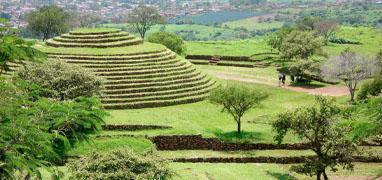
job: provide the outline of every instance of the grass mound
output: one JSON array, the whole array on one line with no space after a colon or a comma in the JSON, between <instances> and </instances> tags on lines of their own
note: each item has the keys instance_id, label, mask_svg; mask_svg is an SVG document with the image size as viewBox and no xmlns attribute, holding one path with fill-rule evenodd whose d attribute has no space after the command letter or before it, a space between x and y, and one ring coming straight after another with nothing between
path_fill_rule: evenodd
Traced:
<instances>
[{"instance_id":1,"label":"grass mound","mask_svg":"<svg viewBox=\"0 0 382 180\"><path fill-rule=\"evenodd\" d=\"M183 58L178 56L174 53L162 45L150 43L143 43L143 41L118 29L105 28L93 29L85 28L76 30L58 37L48 40L45 45L36 45L36 48L47 53L49 59L60 59L69 63L77 64L91 70L97 75L106 79L105 88L100 96L105 108L112 109L141 108L166 106L196 102L205 99L209 92L215 83L205 75L196 70L192 64Z\"/></svg>"}]
</instances>

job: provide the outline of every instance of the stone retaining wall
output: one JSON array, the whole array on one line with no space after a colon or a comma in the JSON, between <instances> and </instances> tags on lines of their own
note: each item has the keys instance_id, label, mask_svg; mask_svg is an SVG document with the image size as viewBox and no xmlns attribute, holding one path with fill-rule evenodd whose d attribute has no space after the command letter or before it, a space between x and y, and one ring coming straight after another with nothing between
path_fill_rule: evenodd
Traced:
<instances>
[{"instance_id":1,"label":"stone retaining wall","mask_svg":"<svg viewBox=\"0 0 382 180\"><path fill-rule=\"evenodd\" d=\"M303 163L307 160L316 158L313 156L297 156L293 157L242 157L222 158L218 157L206 158L180 158L172 159L173 162L181 162L186 163L184 162L195 163L268 163L289 164ZM382 162L382 158L378 157L357 156L353 156L353 162L376 163L380 163Z\"/></svg>"},{"instance_id":2,"label":"stone retaining wall","mask_svg":"<svg viewBox=\"0 0 382 180\"><path fill-rule=\"evenodd\" d=\"M171 126L153 125L104 125L102 126L103 130L107 130L124 131L133 131L144 130L161 129L167 129L172 128Z\"/></svg>"},{"instance_id":3,"label":"stone retaining wall","mask_svg":"<svg viewBox=\"0 0 382 180\"><path fill-rule=\"evenodd\" d=\"M157 136L150 139L155 143L158 150L203 150L226 151L249 150L276 149L299 150L303 150L308 149L307 144L300 143L292 144L281 144L281 145L261 143L245 143L241 144L237 143L229 143L223 142L215 138L204 138L200 135L174 135L170 136Z\"/></svg>"}]
</instances>

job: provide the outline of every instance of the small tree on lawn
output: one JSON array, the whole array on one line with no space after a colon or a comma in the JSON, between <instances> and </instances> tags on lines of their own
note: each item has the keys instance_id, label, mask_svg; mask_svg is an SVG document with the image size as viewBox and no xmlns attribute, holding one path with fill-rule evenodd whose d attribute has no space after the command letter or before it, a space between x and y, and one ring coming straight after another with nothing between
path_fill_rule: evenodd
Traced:
<instances>
[{"instance_id":1,"label":"small tree on lawn","mask_svg":"<svg viewBox=\"0 0 382 180\"><path fill-rule=\"evenodd\" d=\"M355 92L358 86L362 80L369 78L378 70L378 68L374 59L362 56L360 56L353 52L348 49L343 52L339 56L331 58L322 66L321 71L323 77L330 80L340 80L344 81L348 88L351 96L350 101L354 102Z\"/></svg>"},{"instance_id":2,"label":"small tree on lawn","mask_svg":"<svg viewBox=\"0 0 382 180\"><path fill-rule=\"evenodd\" d=\"M144 5L139 5L139 6L131 11L132 12L128 14L128 23L130 23L134 31L138 32L140 35L142 39L144 39L147 31L154 25L160 23L164 21L157 10L153 7L148 6Z\"/></svg>"},{"instance_id":3,"label":"small tree on lawn","mask_svg":"<svg viewBox=\"0 0 382 180\"><path fill-rule=\"evenodd\" d=\"M210 102L223 106L223 113L225 111L232 115L234 119L237 124L237 130L238 134L241 134L241 122L243 115L251 109L260 105L260 102L267 98L266 94L256 91L244 86L228 86L226 87L220 87L211 92L210 98Z\"/></svg>"},{"instance_id":4,"label":"small tree on lawn","mask_svg":"<svg viewBox=\"0 0 382 180\"><path fill-rule=\"evenodd\" d=\"M344 169L353 170L352 156L357 150L356 142L347 137L351 133L351 128L339 124L342 120L340 108L331 100L318 96L316 99L316 104L310 107L301 108L291 112L280 114L277 120L273 124L273 128L276 132L275 141L280 144L287 133L290 131L306 142L311 150L315 152L316 156L314 159L307 159L305 164L293 166L292 170L298 173L312 176L316 175L317 180L320 180L322 175L327 180L328 178L326 171L328 167L334 172L338 170L336 166L341 165Z\"/></svg>"}]
</instances>

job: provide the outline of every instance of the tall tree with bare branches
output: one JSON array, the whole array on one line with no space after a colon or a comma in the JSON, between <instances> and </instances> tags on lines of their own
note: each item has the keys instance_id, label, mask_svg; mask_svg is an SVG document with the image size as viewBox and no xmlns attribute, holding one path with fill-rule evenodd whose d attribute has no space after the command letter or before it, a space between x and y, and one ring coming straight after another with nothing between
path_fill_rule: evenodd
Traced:
<instances>
[{"instance_id":1,"label":"tall tree with bare branches","mask_svg":"<svg viewBox=\"0 0 382 180\"><path fill-rule=\"evenodd\" d=\"M322 36L324 39L324 43L326 46L328 42L330 37L334 35L335 31L339 28L339 24L336 22L332 20L321 20L313 24L314 28L314 29L318 35Z\"/></svg>"},{"instance_id":2,"label":"tall tree with bare branches","mask_svg":"<svg viewBox=\"0 0 382 180\"><path fill-rule=\"evenodd\" d=\"M362 80L372 77L372 75L378 71L378 67L376 62L373 58L369 58L364 56L357 55L356 53L351 51L347 49L338 56L330 58L327 62L325 62L321 69L321 73L324 78L331 80L340 80L344 81L348 88L350 93L351 98L350 101L353 102L354 100L355 92L358 86Z\"/></svg>"}]
</instances>

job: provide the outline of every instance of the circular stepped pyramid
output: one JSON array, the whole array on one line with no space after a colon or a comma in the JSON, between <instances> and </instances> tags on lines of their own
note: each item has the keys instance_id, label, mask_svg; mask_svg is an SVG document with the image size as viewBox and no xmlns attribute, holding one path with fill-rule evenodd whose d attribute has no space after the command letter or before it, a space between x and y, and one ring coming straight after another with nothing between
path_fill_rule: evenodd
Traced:
<instances>
[{"instance_id":1,"label":"circular stepped pyramid","mask_svg":"<svg viewBox=\"0 0 382 180\"><path fill-rule=\"evenodd\" d=\"M100 96L102 102L107 109L127 109L165 106L195 102L204 100L213 86L215 82L203 74L196 70L192 64L183 58L178 56L164 46L158 44L148 43L143 41L117 29L80 29L49 40L44 46L40 45L36 47L48 54L49 59L58 59L63 60L69 63L77 64L93 71L97 75L105 79L105 87Z\"/></svg>"}]
</instances>

